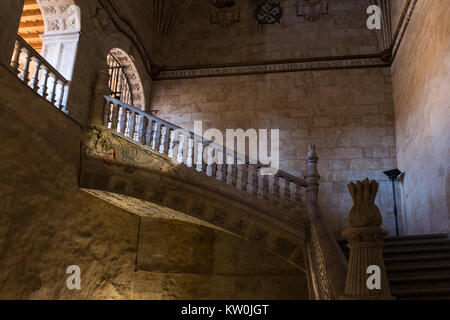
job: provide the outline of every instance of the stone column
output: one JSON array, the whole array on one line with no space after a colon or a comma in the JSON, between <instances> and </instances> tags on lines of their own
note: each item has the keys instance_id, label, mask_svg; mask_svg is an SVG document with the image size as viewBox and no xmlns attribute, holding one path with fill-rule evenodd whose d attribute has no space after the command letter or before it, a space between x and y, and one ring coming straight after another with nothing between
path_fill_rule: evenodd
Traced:
<instances>
[{"instance_id":1,"label":"stone column","mask_svg":"<svg viewBox=\"0 0 450 320\"><path fill-rule=\"evenodd\" d=\"M378 189L378 184L375 180L370 182L367 178L364 182L349 183L348 188L353 200L354 205L350 212L349 219L350 229L343 230L343 237L349 241L348 245L350 252L344 295L341 299L364 300L390 300L394 298L391 295L382 253L383 249L383 239L388 233L379 227L382 225L382 219L379 208L375 204L375 200Z\"/></svg>"},{"instance_id":2,"label":"stone column","mask_svg":"<svg viewBox=\"0 0 450 320\"><path fill-rule=\"evenodd\" d=\"M91 107L90 106L89 125L96 126L103 126L104 122L105 114L104 116L106 102L104 96L109 95L108 80L108 73L107 66L105 63L102 67L97 76L97 81L94 89Z\"/></svg>"}]
</instances>

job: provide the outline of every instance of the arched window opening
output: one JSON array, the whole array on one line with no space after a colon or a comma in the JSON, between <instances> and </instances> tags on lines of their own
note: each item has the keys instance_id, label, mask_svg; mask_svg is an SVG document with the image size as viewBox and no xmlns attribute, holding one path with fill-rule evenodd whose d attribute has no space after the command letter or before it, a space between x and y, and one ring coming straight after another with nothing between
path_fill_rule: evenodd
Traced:
<instances>
[{"instance_id":1,"label":"arched window opening","mask_svg":"<svg viewBox=\"0 0 450 320\"><path fill-rule=\"evenodd\" d=\"M111 50L107 56L107 60L109 79L108 78L109 94L110 97L120 101L115 103L110 103L108 123L108 128L113 128L115 121L119 122L116 129L125 135L137 141L142 135L148 126L155 125L147 123L140 110L144 110L145 102L143 87L133 59L131 56L121 49L116 48ZM125 105L119 111L114 105Z\"/></svg>"},{"instance_id":2,"label":"arched window opening","mask_svg":"<svg viewBox=\"0 0 450 320\"><path fill-rule=\"evenodd\" d=\"M145 109L145 101L143 87L140 77L134 62L134 59L124 51L118 48L114 48L108 54L107 58L109 77L109 82L110 96L128 104L138 109L143 110Z\"/></svg>"},{"instance_id":3,"label":"arched window opening","mask_svg":"<svg viewBox=\"0 0 450 320\"><path fill-rule=\"evenodd\" d=\"M126 66L121 65L117 58L111 53L109 53L107 58L109 78L108 83L109 88L110 92L110 96L123 102L130 105L133 105L133 99L130 82L126 73Z\"/></svg>"},{"instance_id":4,"label":"arched window opening","mask_svg":"<svg viewBox=\"0 0 450 320\"><path fill-rule=\"evenodd\" d=\"M11 67L22 81L40 95L59 108L65 111L70 81L72 77L78 43L80 28L80 8L74 4L74 0L25 0L16 43L11 61Z\"/></svg>"}]
</instances>

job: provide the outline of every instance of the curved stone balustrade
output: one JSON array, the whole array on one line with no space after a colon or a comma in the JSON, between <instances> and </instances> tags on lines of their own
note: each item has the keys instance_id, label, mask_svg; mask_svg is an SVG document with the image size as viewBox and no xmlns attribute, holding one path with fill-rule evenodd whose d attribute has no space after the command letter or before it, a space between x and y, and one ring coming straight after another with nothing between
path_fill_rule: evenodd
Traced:
<instances>
[{"instance_id":1,"label":"curved stone balustrade","mask_svg":"<svg viewBox=\"0 0 450 320\"><path fill-rule=\"evenodd\" d=\"M248 158L224 147L203 139L177 126L149 114L132 106L110 97L105 97L106 103L103 108L103 126L108 128L122 136L128 138L144 146L167 156L177 163L182 163L201 174L209 176L247 192L259 198L270 201L281 207L289 209L293 208L300 212L301 196L301 188L307 186L305 180L291 175L280 170L272 177L260 175L259 170L264 166L259 163L252 164ZM212 154L216 152L225 159L233 159L233 164L218 164L211 162ZM202 159L205 148L209 148L208 159ZM175 133L180 129L179 139L175 139ZM197 153L194 144L198 144ZM239 164L238 160L245 164Z\"/></svg>"},{"instance_id":2,"label":"curved stone balustrade","mask_svg":"<svg viewBox=\"0 0 450 320\"><path fill-rule=\"evenodd\" d=\"M41 96L61 110L65 111L69 87L69 81L64 78L60 73L37 52L22 38L18 35L11 62L11 67L21 80L27 85L36 93Z\"/></svg>"},{"instance_id":3,"label":"curved stone balustrade","mask_svg":"<svg viewBox=\"0 0 450 320\"><path fill-rule=\"evenodd\" d=\"M312 299L336 299L342 295L345 283L346 261L335 240L320 217L318 205L319 177L317 167L318 158L313 145L309 146L305 179L299 178L280 171L271 176L261 175L261 163L253 164L245 157L181 129L180 139L175 139L175 133L181 128L115 99L101 96L104 91L103 81L106 75L99 73L99 79L96 87L91 115L91 124L85 144L81 166L80 187L92 194L137 215L175 219L202 224L225 231L254 242L307 272ZM215 152L233 159L233 164L222 165L210 161L210 156ZM196 164L194 160L206 148L212 148L213 152ZM306 193L306 207L302 202L302 196ZM199 149L194 148L196 142Z\"/></svg>"},{"instance_id":4,"label":"curved stone balustrade","mask_svg":"<svg viewBox=\"0 0 450 320\"><path fill-rule=\"evenodd\" d=\"M305 253L306 233L304 217L292 208L284 209L270 201L262 200L262 194L255 198L247 191L240 190L230 183L224 183L183 164L177 164L167 155L150 148L150 146L144 147L131 137L124 137L115 132L105 128L91 128L84 147L81 166L80 187L89 193L137 215L158 217L181 220L206 225L223 230L253 242L299 267L305 271Z\"/></svg>"}]
</instances>

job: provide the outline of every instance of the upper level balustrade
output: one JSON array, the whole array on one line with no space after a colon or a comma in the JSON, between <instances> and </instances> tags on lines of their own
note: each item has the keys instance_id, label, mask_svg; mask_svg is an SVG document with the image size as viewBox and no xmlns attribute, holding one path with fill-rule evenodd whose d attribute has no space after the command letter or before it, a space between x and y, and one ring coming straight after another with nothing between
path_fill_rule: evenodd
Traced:
<instances>
[{"instance_id":1,"label":"upper level balustrade","mask_svg":"<svg viewBox=\"0 0 450 320\"><path fill-rule=\"evenodd\" d=\"M34 91L61 110L65 111L69 87L69 81L64 78L60 73L37 52L21 37L17 35L17 39L11 62L11 67L17 74L20 79Z\"/></svg>"},{"instance_id":2,"label":"upper level balustrade","mask_svg":"<svg viewBox=\"0 0 450 320\"><path fill-rule=\"evenodd\" d=\"M103 111L103 126L108 128L125 137L167 156L178 163L182 163L202 174L210 176L236 188L262 199L271 201L275 205L284 209L292 209L299 213L301 201L301 188L307 186L305 180L291 175L280 170L276 174L269 176L260 174L260 169L265 166L260 163L252 164L248 158L224 147L196 136L192 133L116 99L106 96ZM234 160L222 161L226 164L217 164L212 158L217 156Z\"/></svg>"}]
</instances>

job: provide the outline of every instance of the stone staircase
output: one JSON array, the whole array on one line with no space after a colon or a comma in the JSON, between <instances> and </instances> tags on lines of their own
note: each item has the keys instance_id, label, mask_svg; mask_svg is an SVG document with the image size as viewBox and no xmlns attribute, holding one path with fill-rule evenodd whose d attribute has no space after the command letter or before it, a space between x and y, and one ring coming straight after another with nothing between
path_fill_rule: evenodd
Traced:
<instances>
[{"instance_id":1,"label":"stone staircase","mask_svg":"<svg viewBox=\"0 0 450 320\"><path fill-rule=\"evenodd\" d=\"M396 299L401 300L450 299L450 240L448 234L432 234L425 235L394 237L385 238L383 254L392 294ZM346 241L338 241L347 259L349 250L346 246Z\"/></svg>"}]
</instances>

